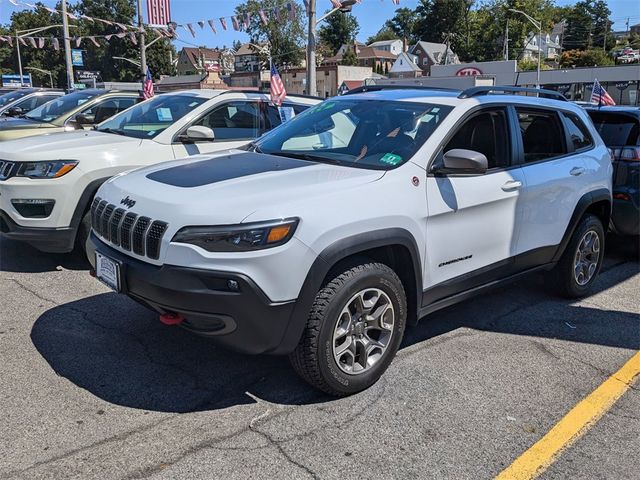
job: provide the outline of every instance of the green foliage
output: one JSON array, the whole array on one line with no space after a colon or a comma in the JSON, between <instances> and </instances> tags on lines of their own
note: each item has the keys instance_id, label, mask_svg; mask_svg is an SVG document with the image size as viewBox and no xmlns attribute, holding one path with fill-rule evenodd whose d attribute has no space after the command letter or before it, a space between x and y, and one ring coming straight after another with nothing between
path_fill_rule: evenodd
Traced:
<instances>
[{"instance_id":1,"label":"green foliage","mask_svg":"<svg viewBox=\"0 0 640 480\"><path fill-rule=\"evenodd\" d=\"M574 49L563 52L560 61L560 66L564 68L571 67L581 67L602 66L613 65L614 63L613 59L600 49L594 49L582 50Z\"/></svg>"},{"instance_id":2,"label":"green foliage","mask_svg":"<svg viewBox=\"0 0 640 480\"><path fill-rule=\"evenodd\" d=\"M611 13L605 0L586 0L577 2L573 8L567 14L567 20L568 24L566 32L564 44L567 49L578 49L583 50L598 46L602 47L604 45L607 51L615 46L615 39L611 31L613 23L608 19Z\"/></svg>"},{"instance_id":3,"label":"green foliage","mask_svg":"<svg viewBox=\"0 0 640 480\"><path fill-rule=\"evenodd\" d=\"M523 59L518 62L518 71L537 71L537 66L538 64L537 59L532 59L526 58L528 59ZM541 70L549 70L552 68L544 63L541 63Z\"/></svg>"},{"instance_id":4,"label":"green foliage","mask_svg":"<svg viewBox=\"0 0 640 480\"><path fill-rule=\"evenodd\" d=\"M305 57L304 48L306 41L305 23L304 19L305 9L301 4L296 3L296 18L292 22L288 17L283 18L281 22L271 21L265 26L261 21L259 15L259 10L271 11L277 7L285 17L286 6L292 0L247 0L242 4L238 5L235 10L236 15L243 19L248 12L252 19L247 30L251 43L261 44L269 43L273 61L278 67L285 63L298 66ZM269 60L262 58L265 63Z\"/></svg>"},{"instance_id":5,"label":"green foliage","mask_svg":"<svg viewBox=\"0 0 640 480\"><path fill-rule=\"evenodd\" d=\"M417 38L415 33L417 20L416 15L417 12L406 7L397 9L393 18L385 22L384 28L394 33L396 38L405 39L410 43L414 43L420 38Z\"/></svg>"},{"instance_id":6,"label":"green foliage","mask_svg":"<svg viewBox=\"0 0 640 480\"><path fill-rule=\"evenodd\" d=\"M344 54L341 61L341 65L351 66L355 66L358 65L358 59L356 54L353 49L354 48L348 48Z\"/></svg>"},{"instance_id":7,"label":"green foliage","mask_svg":"<svg viewBox=\"0 0 640 480\"><path fill-rule=\"evenodd\" d=\"M366 44L369 45L372 43L379 41L384 41L397 39L395 32L386 27L384 27L374 35L370 37L366 40Z\"/></svg>"},{"instance_id":8,"label":"green foliage","mask_svg":"<svg viewBox=\"0 0 640 480\"><path fill-rule=\"evenodd\" d=\"M84 69L100 71L103 81L139 81L142 75L138 68L127 62L113 60L114 55L132 59L139 59L139 48L127 38L119 39L114 36L108 44L102 39L98 39L100 46L96 46L89 40L85 39L80 47L84 52ZM33 35L45 37L46 41L44 49L36 49L31 46L21 46L21 56L24 72L28 72L27 67L35 67L51 71L54 78L54 84L59 87L66 87L66 71L61 27ZM82 0L73 6L73 12L125 24L136 24L135 0ZM25 10L13 13L11 23L3 33L7 33L41 27L62 23L61 14L48 12L42 8L32 10ZM171 53L175 58L175 48L163 38L147 49L147 61L152 74L157 77L163 74L172 74L174 69L170 61ZM120 32L118 27L81 19L70 23L70 36L100 36ZM0 48L0 64L2 73L13 73L19 71L15 42L12 48L5 44ZM48 75L36 72L32 72L36 84L49 85ZM60 50L56 52L52 47L51 40L54 36L60 39ZM155 34L150 30L146 36L148 43L155 38ZM71 48L75 48L74 41Z\"/></svg>"},{"instance_id":9,"label":"green foliage","mask_svg":"<svg viewBox=\"0 0 640 480\"><path fill-rule=\"evenodd\" d=\"M631 34L628 40L628 44L634 49L640 49L640 34Z\"/></svg>"},{"instance_id":10,"label":"green foliage","mask_svg":"<svg viewBox=\"0 0 640 480\"><path fill-rule=\"evenodd\" d=\"M334 56L341 46L354 40L358 34L360 28L357 20L352 14L337 12L328 17L319 29L319 35L322 42L331 48Z\"/></svg>"}]
</instances>

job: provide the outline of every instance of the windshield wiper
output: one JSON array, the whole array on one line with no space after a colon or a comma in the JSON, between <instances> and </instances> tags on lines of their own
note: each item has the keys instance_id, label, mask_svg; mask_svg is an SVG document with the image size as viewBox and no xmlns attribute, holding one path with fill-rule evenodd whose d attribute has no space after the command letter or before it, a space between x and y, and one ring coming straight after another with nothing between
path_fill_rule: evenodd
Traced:
<instances>
[{"instance_id":1,"label":"windshield wiper","mask_svg":"<svg viewBox=\"0 0 640 480\"><path fill-rule=\"evenodd\" d=\"M96 129L97 131L107 133L118 134L116 135L126 136L126 134L123 130L117 129L108 128L104 128L102 129Z\"/></svg>"},{"instance_id":2,"label":"windshield wiper","mask_svg":"<svg viewBox=\"0 0 640 480\"><path fill-rule=\"evenodd\" d=\"M305 153L299 153L278 151L276 152L263 152L271 155L303 160L311 161L321 163L327 163L337 165L342 165L346 163L336 159L331 159L324 157L319 156Z\"/></svg>"}]
</instances>

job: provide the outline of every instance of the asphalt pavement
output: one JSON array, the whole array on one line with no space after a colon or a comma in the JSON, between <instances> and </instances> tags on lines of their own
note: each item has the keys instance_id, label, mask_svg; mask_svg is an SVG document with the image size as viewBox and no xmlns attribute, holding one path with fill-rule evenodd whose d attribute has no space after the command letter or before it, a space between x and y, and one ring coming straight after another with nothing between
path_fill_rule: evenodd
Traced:
<instances>
[{"instance_id":1,"label":"asphalt pavement","mask_svg":"<svg viewBox=\"0 0 640 480\"><path fill-rule=\"evenodd\" d=\"M409 330L399 354L384 377L371 389L348 398L335 399L316 392L296 377L285 358L264 356L252 357L228 352L175 327L162 326L155 315L125 297L114 294L90 276L81 255L46 255L19 243L0 238L0 479L270 479L274 478L379 479L405 478L482 479L494 477L550 430L577 403L606 380L640 349L640 265L624 241L612 242L594 294L576 302L549 296L542 276L533 277L434 314ZM637 453L640 449L640 383L638 379L616 404L541 475L546 479L638 478Z\"/></svg>"}]
</instances>

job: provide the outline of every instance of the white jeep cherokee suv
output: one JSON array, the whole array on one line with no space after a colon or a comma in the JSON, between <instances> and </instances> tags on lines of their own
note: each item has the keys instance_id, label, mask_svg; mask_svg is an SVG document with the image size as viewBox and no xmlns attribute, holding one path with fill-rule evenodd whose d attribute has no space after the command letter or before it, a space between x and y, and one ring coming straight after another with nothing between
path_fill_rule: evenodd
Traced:
<instances>
[{"instance_id":1,"label":"white jeep cherokee suv","mask_svg":"<svg viewBox=\"0 0 640 480\"><path fill-rule=\"evenodd\" d=\"M69 252L75 244L84 245L90 229L89 206L99 186L110 177L127 170L202 153L208 153L244 145L280 123L280 113L269 101L268 95L262 93L219 90L195 90L164 94L130 108L102 123L93 130L66 132L0 142L0 231L10 238L24 241L46 252ZM321 100L307 97L289 96L283 106L298 113Z\"/></svg>"},{"instance_id":2,"label":"white jeep cherokee suv","mask_svg":"<svg viewBox=\"0 0 640 480\"><path fill-rule=\"evenodd\" d=\"M245 353L289 354L295 370L311 384L333 395L351 394L372 385L390 364L399 346L407 323L474 295L482 289L535 270L548 270L558 290L569 297L587 294L604 258L604 228L610 217L612 167L610 154L584 111L554 92L538 90L539 97L512 95L514 88L474 88L466 92L367 87L341 97L330 99L289 121L245 148L142 169L110 179L98 191L91 208L93 230L86 248L98 279L157 312L164 323L175 324Z\"/></svg>"}]
</instances>

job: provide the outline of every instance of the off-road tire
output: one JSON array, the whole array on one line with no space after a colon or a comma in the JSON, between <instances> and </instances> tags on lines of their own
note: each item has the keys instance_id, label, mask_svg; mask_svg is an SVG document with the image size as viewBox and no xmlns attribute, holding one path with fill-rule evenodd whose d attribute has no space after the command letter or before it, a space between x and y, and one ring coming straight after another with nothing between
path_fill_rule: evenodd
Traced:
<instances>
[{"instance_id":1,"label":"off-road tire","mask_svg":"<svg viewBox=\"0 0 640 480\"><path fill-rule=\"evenodd\" d=\"M598 217L591 214L587 214L582 219L576 228L560 260L554 269L549 272L549 277L550 283L555 293L567 298L578 298L587 295L590 291L602 265L605 249L605 235L602 223ZM580 285L577 281L574 274L574 268L577 251L581 241L589 231L595 232L599 239L599 256L595 272L586 285Z\"/></svg>"},{"instance_id":2,"label":"off-road tire","mask_svg":"<svg viewBox=\"0 0 640 480\"><path fill-rule=\"evenodd\" d=\"M318 293L309 314L306 326L301 339L295 350L290 355L290 361L295 371L306 381L320 390L334 396L346 396L363 390L374 384L386 370L396 354L401 342L406 325L407 311L406 295L402 283L394 271L386 265L379 263L364 263L335 274ZM340 313L350 299L360 291L368 288L374 288L383 291L389 298L393 306L395 315L391 338L386 349L380 358L369 370L356 375L349 375L339 368L333 354L333 335Z\"/></svg>"}]
</instances>

